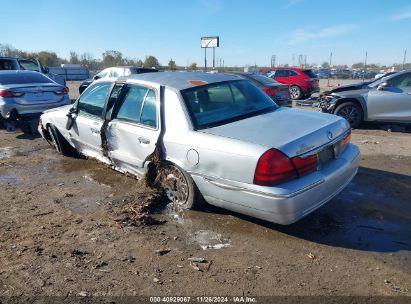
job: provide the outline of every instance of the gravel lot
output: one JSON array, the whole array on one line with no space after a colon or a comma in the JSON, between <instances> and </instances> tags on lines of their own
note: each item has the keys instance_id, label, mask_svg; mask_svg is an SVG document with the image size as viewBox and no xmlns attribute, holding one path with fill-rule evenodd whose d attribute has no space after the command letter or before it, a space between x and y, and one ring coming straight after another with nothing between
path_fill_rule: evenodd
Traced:
<instances>
[{"instance_id":1,"label":"gravel lot","mask_svg":"<svg viewBox=\"0 0 411 304\"><path fill-rule=\"evenodd\" d=\"M118 219L123 208L132 202L139 204L141 197L136 180L118 173L95 161L60 156L41 138L0 129L0 284L0 296L34 295L39 296L114 296L137 295L165 296L278 295L349 295L372 296L411 296L411 134L400 128L400 132L381 130L379 124L352 131L352 142L359 146L362 154L361 165L357 176L343 192L326 205L297 223L289 226L279 226L209 206L201 211L180 212L167 208L155 214L156 219L165 220L163 225L132 227L120 225ZM206 261L200 264L189 260L193 258L201 258Z\"/></svg>"}]
</instances>

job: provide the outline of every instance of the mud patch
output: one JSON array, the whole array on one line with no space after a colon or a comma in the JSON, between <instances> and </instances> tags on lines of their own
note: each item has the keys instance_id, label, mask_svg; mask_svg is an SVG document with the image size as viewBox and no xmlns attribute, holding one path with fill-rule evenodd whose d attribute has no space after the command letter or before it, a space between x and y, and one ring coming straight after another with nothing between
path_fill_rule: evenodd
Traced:
<instances>
[{"instance_id":1,"label":"mud patch","mask_svg":"<svg viewBox=\"0 0 411 304\"><path fill-rule=\"evenodd\" d=\"M134 226L138 227L143 226L159 225L164 224L166 220L153 218L153 214L164 208L168 201L164 193L159 187L151 188L145 185L145 179L141 179L137 184L138 189L135 197L133 201L125 206L119 216L115 221L124 226Z\"/></svg>"}]
</instances>

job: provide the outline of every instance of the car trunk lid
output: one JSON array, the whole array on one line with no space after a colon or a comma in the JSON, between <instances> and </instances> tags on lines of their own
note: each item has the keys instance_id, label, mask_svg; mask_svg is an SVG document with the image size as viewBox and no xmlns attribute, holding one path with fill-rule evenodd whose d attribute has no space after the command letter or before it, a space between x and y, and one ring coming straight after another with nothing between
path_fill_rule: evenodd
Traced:
<instances>
[{"instance_id":1,"label":"car trunk lid","mask_svg":"<svg viewBox=\"0 0 411 304\"><path fill-rule=\"evenodd\" d=\"M241 120L221 126L201 130L201 132L226 137L260 145L268 148L275 148L281 151L290 157L306 154L306 153L329 145L344 134L350 128L345 119L333 115L311 111L296 109L279 108L273 112Z\"/></svg>"},{"instance_id":2,"label":"car trunk lid","mask_svg":"<svg viewBox=\"0 0 411 304\"><path fill-rule=\"evenodd\" d=\"M38 104L49 103L58 103L64 98L64 94L60 93L60 94L56 93L56 92L65 88L60 85L51 83L47 84L41 83L43 84L31 84L23 86L20 85L18 86L9 85L7 90L16 93L25 93L21 96L17 97L13 97L14 101L19 104L24 105Z\"/></svg>"}]
</instances>

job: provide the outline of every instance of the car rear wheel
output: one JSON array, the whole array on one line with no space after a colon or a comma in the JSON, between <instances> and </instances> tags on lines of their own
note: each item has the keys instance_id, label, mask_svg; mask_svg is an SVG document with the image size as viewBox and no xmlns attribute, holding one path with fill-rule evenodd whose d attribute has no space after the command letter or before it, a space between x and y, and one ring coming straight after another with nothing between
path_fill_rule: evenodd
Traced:
<instances>
[{"instance_id":1,"label":"car rear wheel","mask_svg":"<svg viewBox=\"0 0 411 304\"><path fill-rule=\"evenodd\" d=\"M294 100L296 100L301 99L302 95L302 91L300 87L294 85L290 87L290 97Z\"/></svg>"},{"instance_id":2,"label":"car rear wheel","mask_svg":"<svg viewBox=\"0 0 411 304\"><path fill-rule=\"evenodd\" d=\"M344 118L349 122L351 127L355 128L359 127L363 120L363 111L360 105L357 104L353 102L346 102L341 104L335 109L334 114L335 114Z\"/></svg>"},{"instance_id":3,"label":"car rear wheel","mask_svg":"<svg viewBox=\"0 0 411 304\"><path fill-rule=\"evenodd\" d=\"M174 205L183 209L198 209L204 202L202 197L190 175L183 170L172 164L166 164L160 171L157 179L164 190L167 197Z\"/></svg>"},{"instance_id":4,"label":"car rear wheel","mask_svg":"<svg viewBox=\"0 0 411 304\"><path fill-rule=\"evenodd\" d=\"M77 152L65 139L54 125L49 125L47 128L49 135L50 135L51 143L55 148L58 153L65 156L71 156L76 154Z\"/></svg>"}]
</instances>

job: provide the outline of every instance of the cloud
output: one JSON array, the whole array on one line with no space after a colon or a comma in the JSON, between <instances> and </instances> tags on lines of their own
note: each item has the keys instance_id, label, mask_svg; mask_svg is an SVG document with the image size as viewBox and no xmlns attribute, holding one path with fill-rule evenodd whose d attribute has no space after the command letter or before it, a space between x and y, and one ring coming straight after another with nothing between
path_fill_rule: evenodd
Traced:
<instances>
[{"instance_id":1,"label":"cloud","mask_svg":"<svg viewBox=\"0 0 411 304\"><path fill-rule=\"evenodd\" d=\"M200 6L204 8L208 13L214 14L219 13L222 9L222 1L220 0L200 0L199 2Z\"/></svg>"},{"instance_id":2,"label":"cloud","mask_svg":"<svg viewBox=\"0 0 411 304\"><path fill-rule=\"evenodd\" d=\"M359 27L355 24L342 24L334 26L328 27L315 31L314 30L310 31L306 29L298 29L292 32L288 41L288 44L291 45L303 43L310 40L325 38L329 38L342 35L353 31Z\"/></svg>"},{"instance_id":3,"label":"cloud","mask_svg":"<svg viewBox=\"0 0 411 304\"><path fill-rule=\"evenodd\" d=\"M396 20L410 19L411 17L411 7L410 7L403 9L401 12L396 14L391 17L392 20Z\"/></svg>"},{"instance_id":4,"label":"cloud","mask_svg":"<svg viewBox=\"0 0 411 304\"><path fill-rule=\"evenodd\" d=\"M287 2L285 6L283 7L287 9L287 8L291 8L290 7L303 1L306 1L304 0L287 0Z\"/></svg>"}]
</instances>

